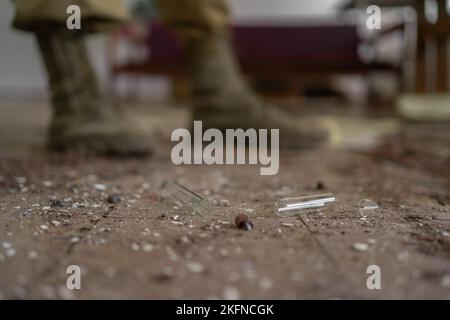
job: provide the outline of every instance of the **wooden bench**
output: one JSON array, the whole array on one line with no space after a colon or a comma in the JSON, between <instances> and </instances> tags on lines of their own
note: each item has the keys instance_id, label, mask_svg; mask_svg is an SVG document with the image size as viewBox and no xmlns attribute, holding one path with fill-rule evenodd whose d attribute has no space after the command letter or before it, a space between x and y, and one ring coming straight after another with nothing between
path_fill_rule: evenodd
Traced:
<instances>
[{"instance_id":1,"label":"wooden bench","mask_svg":"<svg viewBox=\"0 0 450 320\"><path fill-rule=\"evenodd\" d=\"M312 77L324 77L337 74L366 74L375 70L388 70L400 73L399 67L389 64L375 63L369 64L362 61L357 53L361 40L358 35L356 26L348 24L312 25L303 25L292 23L284 23L277 25L237 25L233 27L234 41L234 46L241 68L249 78L258 80L265 79L285 79L292 85L288 93L298 94L302 91L300 87ZM175 79L183 78L186 74L186 68L183 50L174 34L161 23L152 23L149 27L148 34L142 44L148 49L148 57L143 61L128 61L123 64L112 64L112 71L113 79L120 75L127 74L167 75Z\"/></svg>"}]
</instances>

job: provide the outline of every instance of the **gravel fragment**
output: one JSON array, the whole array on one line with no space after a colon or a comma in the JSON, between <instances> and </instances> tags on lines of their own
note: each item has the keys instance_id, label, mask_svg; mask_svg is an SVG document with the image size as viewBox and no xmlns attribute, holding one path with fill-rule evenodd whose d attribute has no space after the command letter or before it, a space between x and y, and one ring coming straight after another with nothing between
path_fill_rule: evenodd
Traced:
<instances>
[{"instance_id":1,"label":"gravel fragment","mask_svg":"<svg viewBox=\"0 0 450 320\"><path fill-rule=\"evenodd\" d=\"M52 181L48 181L49 180L45 181L42 181L42 186L48 188L52 187L53 185Z\"/></svg>"},{"instance_id":2,"label":"gravel fragment","mask_svg":"<svg viewBox=\"0 0 450 320\"><path fill-rule=\"evenodd\" d=\"M363 243L356 243L354 244L353 245L353 249L357 251L361 251L362 252L367 250L369 246L367 245L369 244Z\"/></svg>"},{"instance_id":3,"label":"gravel fragment","mask_svg":"<svg viewBox=\"0 0 450 320\"><path fill-rule=\"evenodd\" d=\"M78 243L80 241L80 237L76 236L74 238L73 236L70 240L71 243Z\"/></svg>"},{"instance_id":4,"label":"gravel fragment","mask_svg":"<svg viewBox=\"0 0 450 320\"><path fill-rule=\"evenodd\" d=\"M271 288L273 284L273 280L267 277L263 277L260 281L259 283L259 287L263 290L267 290Z\"/></svg>"},{"instance_id":5,"label":"gravel fragment","mask_svg":"<svg viewBox=\"0 0 450 320\"><path fill-rule=\"evenodd\" d=\"M105 191L107 189L106 185L102 184L94 184L94 188L98 191Z\"/></svg>"},{"instance_id":6,"label":"gravel fragment","mask_svg":"<svg viewBox=\"0 0 450 320\"><path fill-rule=\"evenodd\" d=\"M64 208L64 206L65 206L63 201L58 199L54 199L56 200L51 200L50 203L52 207L60 208Z\"/></svg>"},{"instance_id":7,"label":"gravel fragment","mask_svg":"<svg viewBox=\"0 0 450 320\"><path fill-rule=\"evenodd\" d=\"M145 252L149 252L153 251L154 247L152 244L144 244L142 247L143 251Z\"/></svg>"},{"instance_id":8,"label":"gravel fragment","mask_svg":"<svg viewBox=\"0 0 450 320\"><path fill-rule=\"evenodd\" d=\"M3 244L2 242L3 248L8 249L12 247L11 243L7 242L3 242Z\"/></svg>"},{"instance_id":9,"label":"gravel fragment","mask_svg":"<svg viewBox=\"0 0 450 320\"><path fill-rule=\"evenodd\" d=\"M156 280L161 281L167 281L171 279L175 276L175 272L173 268L169 266L166 266L161 269L160 273L156 276Z\"/></svg>"},{"instance_id":10,"label":"gravel fragment","mask_svg":"<svg viewBox=\"0 0 450 320\"><path fill-rule=\"evenodd\" d=\"M223 292L223 298L226 300L239 300L241 296L240 292L237 288L233 287L226 287Z\"/></svg>"},{"instance_id":11,"label":"gravel fragment","mask_svg":"<svg viewBox=\"0 0 450 320\"><path fill-rule=\"evenodd\" d=\"M6 255L7 257L11 257L15 255L16 254L16 250L14 248L10 248L6 250Z\"/></svg>"},{"instance_id":12,"label":"gravel fragment","mask_svg":"<svg viewBox=\"0 0 450 320\"><path fill-rule=\"evenodd\" d=\"M107 199L108 203L113 204L117 204L121 202L122 201L121 197L117 194L111 194L113 195L109 195Z\"/></svg>"},{"instance_id":13,"label":"gravel fragment","mask_svg":"<svg viewBox=\"0 0 450 320\"><path fill-rule=\"evenodd\" d=\"M202 273L204 270L205 269L203 265L199 263L195 262L188 262L187 265L188 270L192 273Z\"/></svg>"}]
</instances>

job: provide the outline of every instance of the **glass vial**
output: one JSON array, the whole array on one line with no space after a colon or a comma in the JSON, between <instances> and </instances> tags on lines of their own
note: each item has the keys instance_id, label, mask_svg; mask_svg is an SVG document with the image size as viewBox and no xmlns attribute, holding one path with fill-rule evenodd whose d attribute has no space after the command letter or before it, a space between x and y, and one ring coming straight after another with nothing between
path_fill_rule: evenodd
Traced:
<instances>
[{"instance_id":1,"label":"glass vial","mask_svg":"<svg viewBox=\"0 0 450 320\"><path fill-rule=\"evenodd\" d=\"M274 205L274 209L276 214L282 217L291 216L302 213L308 213L316 211L321 208L330 203L335 202L336 198L331 194L323 194L317 195L305 196L293 198L286 198L276 201Z\"/></svg>"}]
</instances>

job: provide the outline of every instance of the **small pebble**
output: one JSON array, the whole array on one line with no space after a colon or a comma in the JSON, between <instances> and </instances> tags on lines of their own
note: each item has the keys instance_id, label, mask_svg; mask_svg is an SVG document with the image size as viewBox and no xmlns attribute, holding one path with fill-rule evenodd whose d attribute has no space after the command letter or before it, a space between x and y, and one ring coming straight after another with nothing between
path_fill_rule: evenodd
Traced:
<instances>
[{"instance_id":1,"label":"small pebble","mask_svg":"<svg viewBox=\"0 0 450 320\"><path fill-rule=\"evenodd\" d=\"M195 262L189 262L187 265L188 270L192 273L202 273L204 270L205 269L203 265L199 263Z\"/></svg>"},{"instance_id":2,"label":"small pebble","mask_svg":"<svg viewBox=\"0 0 450 320\"><path fill-rule=\"evenodd\" d=\"M19 184L25 184L27 180L27 178L25 177L14 177L14 180Z\"/></svg>"},{"instance_id":3,"label":"small pebble","mask_svg":"<svg viewBox=\"0 0 450 320\"><path fill-rule=\"evenodd\" d=\"M43 230L47 230L48 228L48 226L46 225L42 225L39 227Z\"/></svg>"},{"instance_id":4,"label":"small pebble","mask_svg":"<svg viewBox=\"0 0 450 320\"><path fill-rule=\"evenodd\" d=\"M43 181L42 184L42 186L49 188L53 186L51 185L53 185L51 181Z\"/></svg>"},{"instance_id":5,"label":"small pebble","mask_svg":"<svg viewBox=\"0 0 450 320\"><path fill-rule=\"evenodd\" d=\"M224 289L223 296L225 300L239 300L241 296L240 292L237 288L233 287L227 287Z\"/></svg>"},{"instance_id":6,"label":"small pebble","mask_svg":"<svg viewBox=\"0 0 450 320\"><path fill-rule=\"evenodd\" d=\"M120 196L116 194L111 194L113 195L109 195L107 199L108 203L113 204L117 204L121 202L121 200L122 200Z\"/></svg>"},{"instance_id":7,"label":"small pebble","mask_svg":"<svg viewBox=\"0 0 450 320\"><path fill-rule=\"evenodd\" d=\"M52 207L63 208L64 208L64 202L61 200L57 199L55 200L51 200L51 202L50 202Z\"/></svg>"},{"instance_id":8,"label":"small pebble","mask_svg":"<svg viewBox=\"0 0 450 320\"><path fill-rule=\"evenodd\" d=\"M12 247L11 243L7 242L3 242L2 244L5 249L8 249Z\"/></svg>"},{"instance_id":9,"label":"small pebble","mask_svg":"<svg viewBox=\"0 0 450 320\"><path fill-rule=\"evenodd\" d=\"M157 276L156 279L159 281L165 281L169 280L175 276L175 273L173 268L169 266L166 266L162 268L160 272Z\"/></svg>"},{"instance_id":10,"label":"small pebble","mask_svg":"<svg viewBox=\"0 0 450 320\"><path fill-rule=\"evenodd\" d=\"M58 221L55 220L50 222L55 226L59 226L61 223Z\"/></svg>"},{"instance_id":11,"label":"small pebble","mask_svg":"<svg viewBox=\"0 0 450 320\"><path fill-rule=\"evenodd\" d=\"M105 191L107 189L106 185L102 184L94 184L94 188L98 191Z\"/></svg>"},{"instance_id":12,"label":"small pebble","mask_svg":"<svg viewBox=\"0 0 450 320\"><path fill-rule=\"evenodd\" d=\"M369 247L368 244L364 243L356 243L353 245L353 249L357 251L366 251L368 248Z\"/></svg>"},{"instance_id":13,"label":"small pebble","mask_svg":"<svg viewBox=\"0 0 450 320\"><path fill-rule=\"evenodd\" d=\"M271 288L273 284L273 283L272 279L265 277L264 278L263 277L259 283L259 287L264 290L267 290Z\"/></svg>"},{"instance_id":14,"label":"small pebble","mask_svg":"<svg viewBox=\"0 0 450 320\"><path fill-rule=\"evenodd\" d=\"M71 243L78 243L80 241L80 237L76 236L74 238L73 236L70 240Z\"/></svg>"},{"instance_id":15,"label":"small pebble","mask_svg":"<svg viewBox=\"0 0 450 320\"><path fill-rule=\"evenodd\" d=\"M14 248L10 248L6 250L6 255L7 257L11 257L15 255L16 254L16 250Z\"/></svg>"},{"instance_id":16,"label":"small pebble","mask_svg":"<svg viewBox=\"0 0 450 320\"><path fill-rule=\"evenodd\" d=\"M225 257L229 255L229 251L228 250L224 248L220 248L218 251L220 255Z\"/></svg>"},{"instance_id":17,"label":"small pebble","mask_svg":"<svg viewBox=\"0 0 450 320\"><path fill-rule=\"evenodd\" d=\"M144 244L143 247L142 246L144 252L151 252L154 248L155 247L151 244Z\"/></svg>"}]
</instances>

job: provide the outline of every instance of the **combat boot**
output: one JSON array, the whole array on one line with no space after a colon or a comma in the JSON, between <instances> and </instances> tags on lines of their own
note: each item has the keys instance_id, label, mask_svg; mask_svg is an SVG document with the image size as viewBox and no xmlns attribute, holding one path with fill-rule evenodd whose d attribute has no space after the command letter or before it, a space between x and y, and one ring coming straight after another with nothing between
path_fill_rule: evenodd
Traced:
<instances>
[{"instance_id":1,"label":"combat boot","mask_svg":"<svg viewBox=\"0 0 450 320\"><path fill-rule=\"evenodd\" d=\"M204 128L217 128L223 130L229 128L255 128L280 129L280 145L290 147L310 147L319 145L326 140L328 135L326 130L320 128L317 124L294 119L274 106L267 105L247 84L240 71L232 50L229 35L214 35L188 45L189 58L192 70L193 84L192 94L193 98L193 120L202 120Z\"/></svg>"},{"instance_id":2,"label":"combat boot","mask_svg":"<svg viewBox=\"0 0 450 320\"><path fill-rule=\"evenodd\" d=\"M153 144L152 133L146 124L140 123L129 114L124 112L120 108L101 92L96 76L88 58L82 34L69 32L47 31L37 33L38 44L48 75L53 113L49 131L48 146L51 150L60 151L72 150L90 154L109 155L147 155L151 153Z\"/></svg>"}]
</instances>

